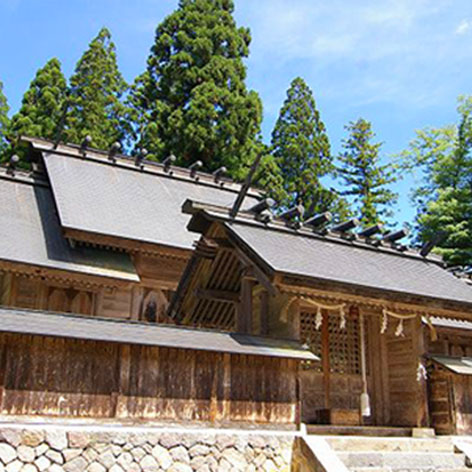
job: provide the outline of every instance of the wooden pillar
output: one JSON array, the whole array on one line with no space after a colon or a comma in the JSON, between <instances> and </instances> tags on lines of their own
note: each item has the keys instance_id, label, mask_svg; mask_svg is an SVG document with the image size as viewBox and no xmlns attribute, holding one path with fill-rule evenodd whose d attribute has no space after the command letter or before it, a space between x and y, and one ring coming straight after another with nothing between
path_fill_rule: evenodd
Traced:
<instances>
[{"instance_id":1,"label":"wooden pillar","mask_svg":"<svg viewBox=\"0 0 472 472\"><path fill-rule=\"evenodd\" d=\"M430 423L428 402L427 381L422 374L423 373L416 371L418 385L417 392L417 427L429 427ZM424 366L425 343L423 326L420 315L411 321L413 325L412 330L414 353L417 357L417 368L419 369L420 362Z\"/></svg>"},{"instance_id":2,"label":"wooden pillar","mask_svg":"<svg viewBox=\"0 0 472 472\"><path fill-rule=\"evenodd\" d=\"M241 280L241 290L240 301L237 307L237 331L241 333L251 333L253 325L253 305L252 292L254 284L254 279L247 276L243 276Z\"/></svg>"},{"instance_id":3,"label":"wooden pillar","mask_svg":"<svg viewBox=\"0 0 472 472\"><path fill-rule=\"evenodd\" d=\"M143 288L137 286L133 286L131 290L130 318L132 320L139 320L140 310L142 301L144 297Z\"/></svg>"},{"instance_id":4,"label":"wooden pillar","mask_svg":"<svg viewBox=\"0 0 472 472\"><path fill-rule=\"evenodd\" d=\"M227 353L222 355L223 371L222 370L223 375L222 384L223 389L222 410L222 421L230 421L231 389L231 355Z\"/></svg>"},{"instance_id":5,"label":"wooden pillar","mask_svg":"<svg viewBox=\"0 0 472 472\"><path fill-rule=\"evenodd\" d=\"M131 359L131 352L130 345L121 345L119 354L120 358L119 367L119 382L118 391L116 396L115 413L114 417L123 418L127 416L127 398L126 394L129 390Z\"/></svg>"},{"instance_id":6,"label":"wooden pillar","mask_svg":"<svg viewBox=\"0 0 472 472\"><path fill-rule=\"evenodd\" d=\"M330 398L330 372L329 349L329 315L325 310L323 313L323 319L321 328L322 340L322 365L323 375L324 397L324 405L325 409L329 410L331 405Z\"/></svg>"},{"instance_id":7,"label":"wooden pillar","mask_svg":"<svg viewBox=\"0 0 472 472\"><path fill-rule=\"evenodd\" d=\"M0 413L3 409L3 401L5 393L6 366L7 360L7 336L0 333Z\"/></svg>"},{"instance_id":8,"label":"wooden pillar","mask_svg":"<svg viewBox=\"0 0 472 472\"><path fill-rule=\"evenodd\" d=\"M269 296L268 291L264 290L259 294L260 304L260 333L258 334L265 336L269 334Z\"/></svg>"},{"instance_id":9,"label":"wooden pillar","mask_svg":"<svg viewBox=\"0 0 472 472\"><path fill-rule=\"evenodd\" d=\"M11 296L13 277L12 273L4 273L0 278L0 306L11 306Z\"/></svg>"}]
</instances>

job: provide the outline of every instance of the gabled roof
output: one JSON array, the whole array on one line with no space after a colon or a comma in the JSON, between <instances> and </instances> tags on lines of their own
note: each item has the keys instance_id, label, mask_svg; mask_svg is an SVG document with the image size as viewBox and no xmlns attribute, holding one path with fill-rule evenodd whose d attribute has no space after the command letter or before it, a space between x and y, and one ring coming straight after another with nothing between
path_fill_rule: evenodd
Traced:
<instances>
[{"instance_id":1,"label":"gabled roof","mask_svg":"<svg viewBox=\"0 0 472 472\"><path fill-rule=\"evenodd\" d=\"M306 360L319 360L316 356L298 342L255 336L226 333L214 331L193 329L174 326L95 318L64 314L55 314L36 311L0 308L0 332L60 337L153 346L240 354L265 356Z\"/></svg>"},{"instance_id":2,"label":"gabled roof","mask_svg":"<svg viewBox=\"0 0 472 472\"><path fill-rule=\"evenodd\" d=\"M94 276L111 278L129 282L140 281L128 254L83 247L72 248L62 234L50 188L44 181L39 181L18 172L15 177L9 176L4 169L0 169L0 260L10 263L57 270Z\"/></svg>"},{"instance_id":3,"label":"gabled roof","mask_svg":"<svg viewBox=\"0 0 472 472\"><path fill-rule=\"evenodd\" d=\"M64 229L135 241L190 250L196 237L186 230L189 216L181 213L181 206L188 198L228 207L233 205L241 186L224 178L216 180L212 175L197 173L195 177L188 169L173 167L167 172L162 165L147 163L137 167L133 160L120 156L109 159L106 153L87 149L85 157L77 146L59 145L56 149L49 141L29 139L36 151L41 152L54 195L61 225ZM259 191L251 189L245 203L246 207L255 203L260 195Z\"/></svg>"},{"instance_id":4,"label":"gabled roof","mask_svg":"<svg viewBox=\"0 0 472 472\"><path fill-rule=\"evenodd\" d=\"M320 234L307 229L296 230L278 222L264 223L257 221L254 216L244 212L232 221L224 210L195 203L187 203L187 211L194 214L189 227L200 232L204 231L202 221L219 221L226 229L231 240L272 276L279 274L295 276L316 281L334 282L341 285L360 288L374 289L386 292L440 300L472 304L472 287L445 270L440 262L433 257L423 258L417 252L376 245L357 240L351 240L332 234Z\"/></svg>"}]
</instances>

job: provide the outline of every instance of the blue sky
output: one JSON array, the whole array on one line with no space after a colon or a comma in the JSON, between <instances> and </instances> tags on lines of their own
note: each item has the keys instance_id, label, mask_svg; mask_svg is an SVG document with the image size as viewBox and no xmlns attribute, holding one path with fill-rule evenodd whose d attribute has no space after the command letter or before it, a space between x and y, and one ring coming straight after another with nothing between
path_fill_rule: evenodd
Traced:
<instances>
[{"instance_id":1,"label":"blue sky","mask_svg":"<svg viewBox=\"0 0 472 472\"><path fill-rule=\"evenodd\" d=\"M335 151L339 150L345 124L361 116L372 121L378 140L384 142L383 150L385 158L404 149L413 137L415 129L454 122L457 95L472 93L472 0L235 0L237 24L250 27L253 38L250 57L247 61L249 87L258 91L264 103L263 135L268 139L290 81L298 74L305 79L313 91ZM116 43L120 69L129 82L144 69L156 25L177 6L177 0L0 0L0 41L3 46L0 58L0 74L12 111L18 108L23 94L37 69L54 55L61 60L65 74L70 75L77 60L101 26L108 26ZM413 213L407 197L413 179L407 178L397 186L401 195L397 212L399 223L412 218Z\"/></svg>"}]
</instances>

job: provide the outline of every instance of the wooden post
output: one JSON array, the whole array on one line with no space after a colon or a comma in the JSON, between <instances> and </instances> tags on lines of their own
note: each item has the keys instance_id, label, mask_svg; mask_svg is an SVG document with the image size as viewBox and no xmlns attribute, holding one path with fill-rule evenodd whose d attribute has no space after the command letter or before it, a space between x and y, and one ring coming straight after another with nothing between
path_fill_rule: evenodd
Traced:
<instances>
[{"instance_id":1,"label":"wooden post","mask_svg":"<svg viewBox=\"0 0 472 472\"><path fill-rule=\"evenodd\" d=\"M0 414L3 409L3 402L5 390L6 369L7 359L7 336L4 334L0 334Z\"/></svg>"},{"instance_id":2,"label":"wooden post","mask_svg":"<svg viewBox=\"0 0 472 472\"><path fill-rule=\"evenodd\" d=\"M264 336L269 334L269 296L267 290L262 290L259 296L260 300L260 335Z\"/></svg>"},{"instance_id":3,"label":"wooden post","mask_svg":"<svg viewBox=\"0 0 472 472\"><path fill-rule=\"evenodd\" d=\"M421 374L421 372L417 372L418 387L417 392L418 397L417 404L417 427L429 427L430 423L429 418L427 383L426 379ZM418 361L418 370L422 364L425 351L425 345L424 332L421 320L419 316L413 320L413 343L416 353Z\"/></svg>"},{"instance_id":4,"label":"wooden post","mask_svg":"<svg viewBox=\"0 0 472 472\"><path fill-rule=\"evenodd\" d=\"M365 339L364 318L363 314L356 311L359 318L360 341L361 345L361 367L362 387L362 391L360 401L360 413L363 424L363 418L366 416L371 417L370 400L368 393L367 384L366 355L366 344Z\"/></svg>"},{"instance_id":5,"label":"wooden post","mask_svg":"<svg viewBox=\"0 0 472 472\"><path fill-rule=\"evenodd\" d=\"M143 294L143 287L134 286L131 291L130 317L131 320L139 320L140 310L142 301L144 297Z\"/></svg>"},{"instance_id":6,"label":"wooden post","mask_svg":"<svg viewBox=\"0 0 472 472\"><path fill-rule=\"evenodd\" d=\"M1 283L0 288L0 305L5 306L11 306L11 297L12 283L13 277L11 273L4 273L2 278L0 278Z\"/></svg>"},{"instance_id":7,"label":"wooden post","mask_svg":"<svg viewBox=\"0 0 472 472\"><path fill-rule=\"evenodd\" d=\"M330 376L329 345L329 315L325 310L323 313L323 319L321 328L322 332L322 364L323 374L324 396L325 409L329 410L331 405L330 398Z\"/></svg>"},{"instance_id":8,"label":"wooden post","mask_svg":"<svg viewBox=\"0 0 472 472\"><path fill-rule=\"evenodd\" d=\"M231 355L227 353L222 355L223 367L223 389L222 412L222 421L230 421L230 417L231 393Z\"/></svg>"},{"instance_id":9,"label":"wooden post","mask_svg":"<svg viewBox=\"0 0 472 472\"><path fill-rule=\"evenodd\" d=\"M117 394L116 398L115 413L114 417L123 418L127 416L127 398L126 394L129 390L131 359L131 354L130 345L122 345L120 349L119 378L119 385Z\"/></svg>"},{"instance_id":10,"label":"wooden post","mask_svg":"<svg viewBox=\"0 0 472 472\"><path fill-rule=\"evenodd\" d=\"M240 303L238 304L237 315L237 331L241 333L251 333L253 325L253 314L252 291L254 283L254 279L244 276L241 280L241 292Z\"/></svg>"}]
</instances>

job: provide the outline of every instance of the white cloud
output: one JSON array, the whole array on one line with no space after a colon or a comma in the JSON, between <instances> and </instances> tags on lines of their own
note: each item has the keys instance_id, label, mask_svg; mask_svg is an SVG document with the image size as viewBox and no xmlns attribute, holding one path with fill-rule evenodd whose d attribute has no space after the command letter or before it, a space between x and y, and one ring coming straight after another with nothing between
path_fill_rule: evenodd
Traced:
<instances>
[{"instance_id":1,"label":"white cloud","mask_svg":"<svg viewBox=\"0 0 472 472\"><path fill-rule=\"evenodd\" d=\"M468 32L472 26L472 22L466 19L463 19L459 24L456 29L455 32L457 35L462 35Z\"/></svg>"},{"instance_id":2,"label":"white cloud","mask_svg":"<svg viewBox=\"0 0 472 472\"><path fill-rule=\"evenodd\" d=\"M465 10L450 0L309 0L258 0L256 9L253 0L238 0L237 8L238 23L250 26L253 38L249 68L251 77L259 75L265 84L270 70L270 75L277 86L286 88L291 77L302 75L315 90L316 95L323 94L324 99L344 101L347 106L376 103L407 104L413 107L422 107L442 100L455 82L463 64L472 60L472 44L458 44L459 39L450 33L449 25L458 22L456 15ZM277 94L273 102L265 109L272 112L281 96ZM462 29L472 26L469 22ZM351 100L346 103L346 94Z\"/></svg>"}]
</instances>

